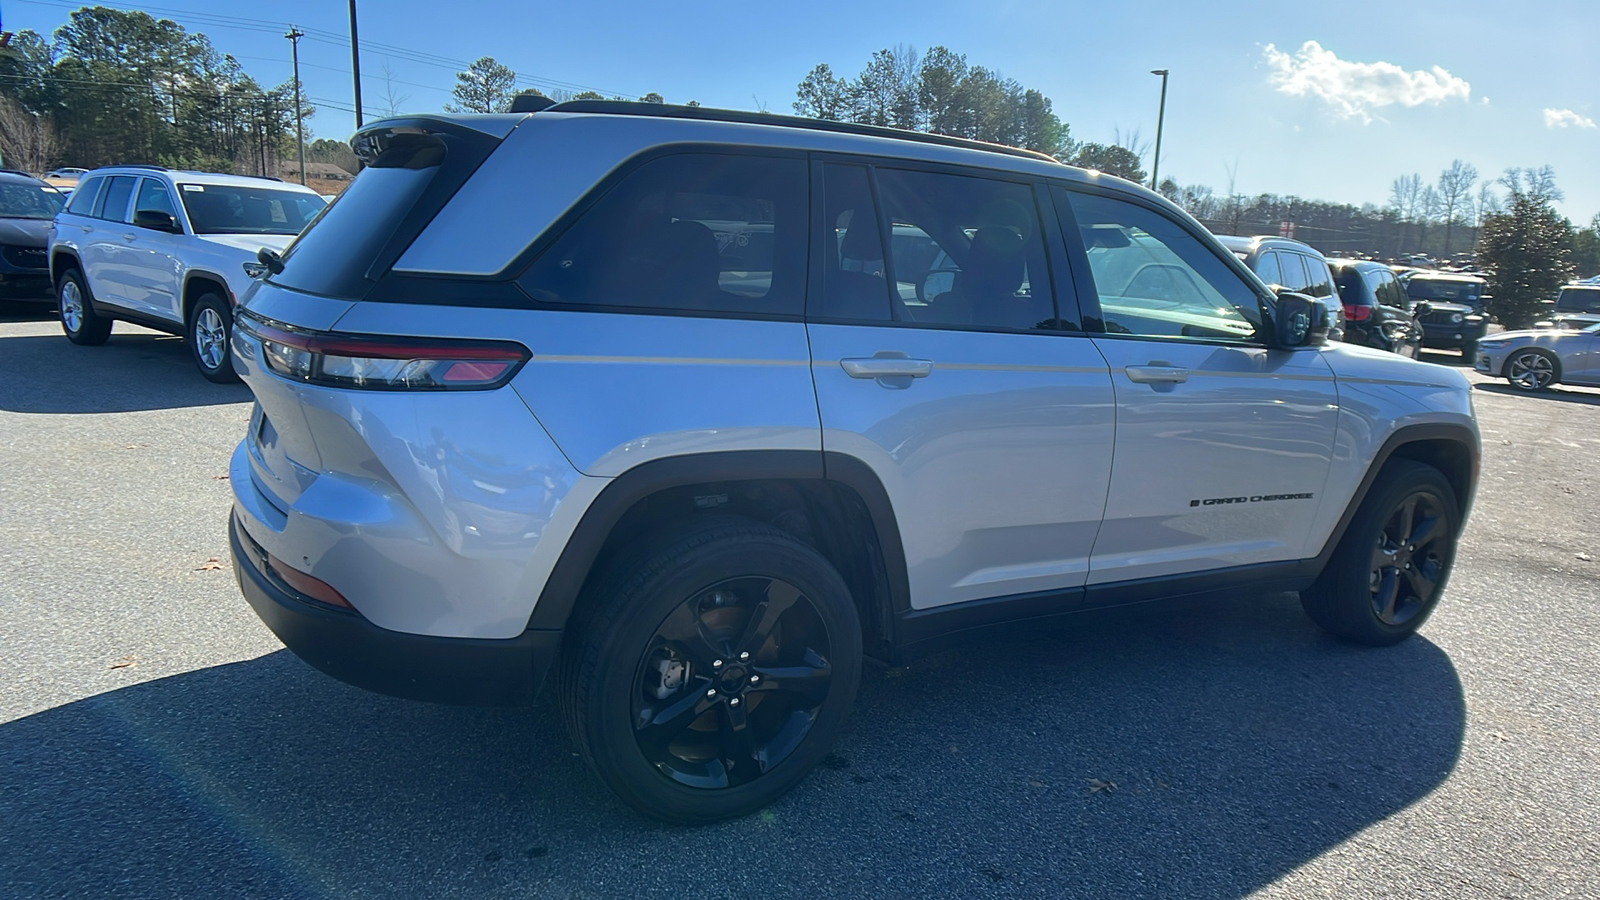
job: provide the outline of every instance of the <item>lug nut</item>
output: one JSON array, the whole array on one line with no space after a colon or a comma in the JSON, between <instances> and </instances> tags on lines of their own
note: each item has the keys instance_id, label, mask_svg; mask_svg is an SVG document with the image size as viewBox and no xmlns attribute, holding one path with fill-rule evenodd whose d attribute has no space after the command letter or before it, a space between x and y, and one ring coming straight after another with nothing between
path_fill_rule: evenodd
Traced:
<instances>
[{"instance_id":1,"label":"lug nut","mask_svg":"<svg viewBox=\"0 0 1600 900\"><path fill-rule=\"evenodd\" d=\"M751 684L759 683L760 679L760 675L752 675L749 680Z\"/></svg>"},{"instance_id":2,"label":"lug nut","mask_svg":"<svg viewBox=\"0 0 1600 900\"><path fill-rule=\"evenodd\" d=\"M706 695L707 698L714 698L717 694L716 688L712 688L707 690Z\"/></svg>"},{"instance_id":3,"label":"lug nut","mask_svg":"<svg viewBox=\"0 0 1600 900\"><path fill-rule=\"evenodd\" d=\"M740 661L747 661L751 655L746 651L739 654Z\"/></svg>"},{"instance_id":4,"label":"lug nut","mask_svg":"<svg viewBox=\"0 0 1600 900\"><path fill-rule=\"evenodd\" d=\"M713 668L720 668L724 665L724 661L720 659L716 659L713 663Z\"/></svg>"},{"instance_id":5,"label":"lug nut","mask_svg":"<svg viewBox=\"0 0 1600 900\"><path fill-rule=\"evenodd\" d=\"M740 705L740 699L736 697L730 700L729 703L732 706L736 706Z\"/></svg>"}]
</instances>

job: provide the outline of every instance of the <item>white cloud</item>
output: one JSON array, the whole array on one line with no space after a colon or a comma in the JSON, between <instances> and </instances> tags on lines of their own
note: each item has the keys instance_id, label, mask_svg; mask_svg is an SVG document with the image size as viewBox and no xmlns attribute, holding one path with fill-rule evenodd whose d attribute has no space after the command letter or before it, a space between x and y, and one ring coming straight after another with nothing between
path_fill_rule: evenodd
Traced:
<instances>
[{"instance_id":1,"label":"white cloud","mask_svg":"<svg viewBox=\"0 0 1600 900\"><path fill-rule=\"evenodd\" d=\"M1595 120L1581 115L1570 109L1564 109L1545 108L1543 112L1544 125L1549 129L1575 127L1593 129L1597 127Z\"/></svg>"},{"instance_id":2,"label":"white cloud","mask_svg":"<svg viewBox=\"0 0 1600 900\"><path fill-rule=\"evenodd\" d=\"M1435 65L1431 70L1407 71L1395 64L1386 62L1359 62L1341 59L1315 41L1308 41L1292 54L1281 51L1270 43L1263 49L1266 62L1272 70L1270 79L1279 91L1296 96L1315 96L1328 103L1346 118L1359 116L1364 122L1371 122L1371 110L1398 104L1407 107L1470 99L1471 86L1468 82Z\"/></svg>"}]
</instances>

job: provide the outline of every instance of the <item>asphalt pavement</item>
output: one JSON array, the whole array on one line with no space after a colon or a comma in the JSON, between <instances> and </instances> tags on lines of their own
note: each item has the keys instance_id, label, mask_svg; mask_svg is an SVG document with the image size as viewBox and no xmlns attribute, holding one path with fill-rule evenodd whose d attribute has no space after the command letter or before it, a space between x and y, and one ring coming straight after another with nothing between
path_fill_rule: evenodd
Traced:
<instances>
[{"instance_id":1,"label":"asphalt pavement","mask_svg":"<svg viewBox=\"0 0 1600 900\"><path fill-rule=\"evenodd\" d=\"M0 311L0 897L931 897L1600 897L1600 517L1597 512L1600 392L1565 388L1529 397L1474 375L1485 445L1483 482L1446 599L1419 637L1385 651L1348 648L1320 635L1289 595L1242 595L1225 601L1084 615L1054 627L986 637L900 669L868 671L854 716L829 762L771 809L740 821L689 830L649 823L618 804L572 753L549 698L528 710L464 709L400 701L353 689L315 672L281 647L238 595L227 557L228 457L248 421L249 391L203 381L180 340L122 325L104 348L73 347L47 318Z\"/></svg>"}]
</instances>

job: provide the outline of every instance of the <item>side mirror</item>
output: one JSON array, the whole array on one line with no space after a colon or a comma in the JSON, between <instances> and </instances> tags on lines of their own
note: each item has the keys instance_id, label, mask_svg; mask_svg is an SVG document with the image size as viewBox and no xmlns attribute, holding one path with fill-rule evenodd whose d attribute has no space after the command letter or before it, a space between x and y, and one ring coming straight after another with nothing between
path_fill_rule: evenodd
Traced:
<instances>
[{"instance_id":1,"label":"side mirror","mask_svg":"<svg viewBox=\"0 0 1600 900\"><path fill-rule=\"evenodd\" d=\"M1426 301L1417 301L1412 308L1413 316L1420 317L1428 315L1432 310L1431 304Z\"/></svg>"},{"instance_id":2,"label":"side mirror","mask_svg":"<svg viewBox=\"0 0 1600 900\"><path fill-rule=\"evenodd\" d=\"M1305 347L1319 347L1326 343L1329 331L1326 310L1320 302L1303 294L1287 291L1283 291L1277 295L1273 319L1274 346L1279 349L1295 349Z\"/></svg>"},{"instance_id":3,"label":"side mirror","mask_svg":"<svg viewBox=\"0 0 1600 900\"><path fill-rule=\"evenodd\" d=\"M154 210L137 210L134 215L132 224L137 227L177 234L179 229L172 214Z\"/></svg>"},{"instance_id":4,"label":"side mirror","mask_svg":"<svg viewBox=\"0 0 1600 900\"><path fill-rule=\"evenodd\" d=\"M283 272L283 264L280 254L276 251L266 247L261 247L257 253L257 259L265 267L267 272L273 275Z\"/></svg>"}]
</instances>

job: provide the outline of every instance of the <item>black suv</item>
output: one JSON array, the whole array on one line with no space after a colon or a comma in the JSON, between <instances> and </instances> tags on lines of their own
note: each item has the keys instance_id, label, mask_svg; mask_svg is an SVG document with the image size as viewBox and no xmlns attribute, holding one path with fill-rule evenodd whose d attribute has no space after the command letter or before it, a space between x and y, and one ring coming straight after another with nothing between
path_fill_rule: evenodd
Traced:
<instances>
[{"instance_id":1,"label":"black suv","mask_svg":"<svg viewBox=\"0 0 1600 900\"><path fill-rule=\"evenodd\" d=\"M1403 273L1399 278L1411 307L1420 302L1428 303L1428 309L1417 316L1423 327L1422 346L1430 348L1458 349L1466 359L1473 359L1478 341L1485 333L1489 321L1484 309L1488 298L1485 279L1476 276L1419 270Z\"/></svg>"},{"instance_id":2,"label":"black suv","mask_svg":"<svg viewBox=\"0 0 1600 900\"><path fill-rule=\"evenodd\" d=\"M1408 300L1393 271L1387 266L1379 262L1336 258L1327 260L1344 309L1346 342L1373 347L1415 358L1421 340L1422 328L1407 309Z\"/></svg>"},{"instance_id":3,"label":"black suv","mask_svg":"<svg viewBox=\"0 0 1600 900\"><path fill-rule=\"evenodd\" d=\"M12 170L0 170L0 300L35 300L49 302L55 298L49 274L47 247L53 218L64 206L65 198L56 188L28 174Z\"/></svg>"}]
</instances>

